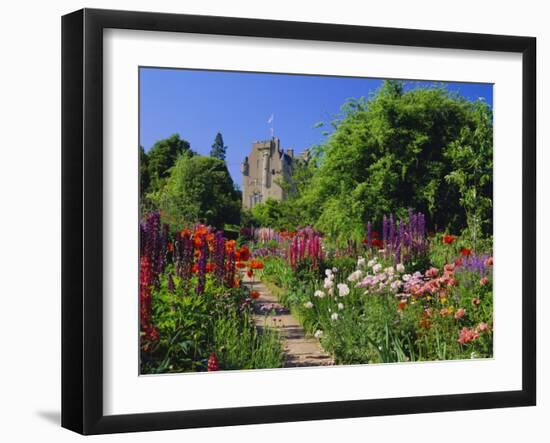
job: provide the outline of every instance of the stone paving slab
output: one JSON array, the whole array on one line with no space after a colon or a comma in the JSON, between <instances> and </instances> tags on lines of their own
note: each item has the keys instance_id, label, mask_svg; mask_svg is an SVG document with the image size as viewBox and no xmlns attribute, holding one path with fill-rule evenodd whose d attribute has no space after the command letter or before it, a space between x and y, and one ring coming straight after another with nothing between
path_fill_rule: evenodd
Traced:
<instances>
[{"instance_id":1,"label":"stone paving slab","mask_svg":"<svg viewBox=\"0 0 550 443\"><path fill-rule=\"evenodd\" d=\"M285 367L324 366L333 365L334 362L330 355L323 350L318 339L314 337L307 336L303 328L300 324L297 319L292 316L289 309L279 303L278 300L260 280L244 276L243 282L251 288L249 289L258 291L260 295L254 302L255 325L261 330L266 327L278 329L284 342Z\"/></svg>"}]
</instances>

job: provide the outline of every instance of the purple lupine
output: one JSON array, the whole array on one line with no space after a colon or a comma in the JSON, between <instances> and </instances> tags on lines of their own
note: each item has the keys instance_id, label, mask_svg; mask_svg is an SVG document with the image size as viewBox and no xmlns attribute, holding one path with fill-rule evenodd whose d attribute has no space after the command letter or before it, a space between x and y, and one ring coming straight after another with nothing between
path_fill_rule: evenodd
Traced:
<instances>
[{"instance_id":1,"label":"purple lupine","mask_svg":"<svg viewBox=\"0 0 550 443\"><path fill-rule=\"evenodd\" d=\"M213 259L215 266L214 274L216 279L219 283L223 282L225 274L225 240L223 236L223 231L217 231L215 235L214 244L214 248L213 252L214 254Z\"/></svg>"},{"instance_id":2,"label":"purple lupine","mask_svg":"<svg viewBox=\"0 0 550 443\"><path fill-rule=\"evenodd\" d=\"M390 249L393 249L393 245L395 238L394 239L395 233L394 219L393 214L390 213L389 218L389 225L388 230L389 228L388 237L388 244L390 245Z\"/></svg>"},{"instance_id":3,"label":"purple lupine","mask_svg":"<svg viewBox=\"0 0 550 443\"><path fill-rule=\"evenodd\" d=\"M172 293L175 291L175 287L173 278L172 273L169 273L168 276L168 281L167 283L168 291Z\"/></svg>"},{"instance_id":4,"label":"purple lupine","mask_svg":"<svg viewBox=\"0 0 550 443\"><path fill-rule=\"evenodd\" d=\"M202 294L204 292L206 281L206 268L208 256L208 244L206 240L204 235L200 237L201 245L199 249L200 253L199 254L197 265L197 286L196 291L198 295Z\"/></svg>"}]
</instances>

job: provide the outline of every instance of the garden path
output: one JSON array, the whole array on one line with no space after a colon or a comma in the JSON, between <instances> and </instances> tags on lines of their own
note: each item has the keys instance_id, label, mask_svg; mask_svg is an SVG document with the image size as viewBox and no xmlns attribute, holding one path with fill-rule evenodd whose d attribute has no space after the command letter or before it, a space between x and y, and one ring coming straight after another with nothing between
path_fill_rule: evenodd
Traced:
<instances>
[{"instance_id":1,"label":"garden path","mask_svg":"<svg viewBox=\"0 0 550 443\"><path fill-rule=\"evenodd\" d=\"M259 280L254 278L249 278L245 276L243 282L253 290L258 291L260 295L254 302L254 314L256 326L260 330L266 327L279 329L284 343L285 367L326 366L335 364L333 360L322 348L317 338L311 336L307 337L305 331L296 318L292 316L288 308L284 307L279 303L277 297Z\"/></svg>"}]
</instances>

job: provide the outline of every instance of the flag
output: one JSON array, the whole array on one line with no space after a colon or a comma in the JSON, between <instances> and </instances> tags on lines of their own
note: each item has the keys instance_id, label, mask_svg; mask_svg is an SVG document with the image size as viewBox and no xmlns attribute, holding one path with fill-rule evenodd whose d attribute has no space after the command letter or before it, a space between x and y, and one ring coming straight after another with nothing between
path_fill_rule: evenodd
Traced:
<instances>
[{"instance_id":1,"label":"flag","mask_svg":"<svg viewBox=\"0 0 550 443\"><path fill-rule=\"evenodd\" d=\"M273 122L274 118L274 114L272 114L269 118L267 122L269 124L271 124Z\"/></svg>"}]
</instances>

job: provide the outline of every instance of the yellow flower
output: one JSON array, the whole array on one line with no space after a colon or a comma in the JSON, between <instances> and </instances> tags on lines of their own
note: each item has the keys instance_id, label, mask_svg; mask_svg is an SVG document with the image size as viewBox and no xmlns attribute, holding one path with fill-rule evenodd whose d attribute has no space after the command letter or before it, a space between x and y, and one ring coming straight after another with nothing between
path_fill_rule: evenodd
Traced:
<instances>
[{"instance_id":1,"label":"yellow flower","mask_svg":"<svg viewBox=\"0 0 550 443\"><path fill-rule=\"evenodd\" d=\"M441 297L440 301L442 304L446 304L447 300L447 298L445 297Z\"/></svg>"},{"instance_id":2,"label":"yellow flower","mask_svg":"<svg viewBox=\"0 0 550 443\"><path fill-rule=\"evenodd\" d=\"M448 309L448 313L451 314L454 312L454 309L451 305Z\"/></svg>"},{"instance_id":3,"label":"yellow flower","mask_svg":"<svg viewBox=\"0 0 550 443\"><path fill-rule=\"evenodd\" d=\"M426 296L426 300L429 301L433 298L430 296Z\"/></svg>"}]
</instances>

